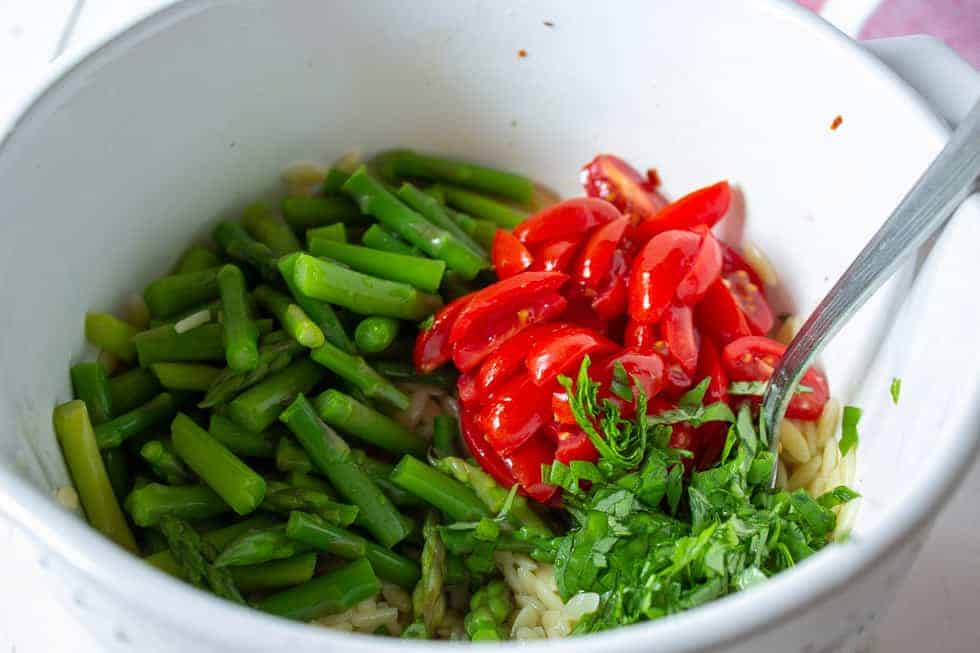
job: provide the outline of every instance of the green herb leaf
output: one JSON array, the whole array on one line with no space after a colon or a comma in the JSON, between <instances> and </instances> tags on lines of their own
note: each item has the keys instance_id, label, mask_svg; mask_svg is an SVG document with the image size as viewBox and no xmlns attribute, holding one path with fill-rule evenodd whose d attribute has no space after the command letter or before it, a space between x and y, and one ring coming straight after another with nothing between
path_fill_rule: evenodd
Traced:
<instances>
[{"instance_id":1,"label":"green herb leaf","mask_svg":"<svg viewBox=\"0 0 980 653\"><path fill-rule=\"evenodd\" d=\"M898 377L894 377L891 382L890 387L890 394L893 402L896 406L899 402L900 397L902 380Z\"/></svg>"},{"instance_id":2,"label":"green herb leaf","mask_svg":"<svg viewBox=\"0 0 980 653\"><path fill-rule=\"evenodd\" d=\"M842 436L838 446L842 457L847 455L858 444L859 438L857 426L862 414L861 408L853 406L845 406L843 410L842 425Z\"/></svg>"},{"instance_id":3,"label":"green herb leaf","mask_svg":"<svg viewBox=\"0 0 980 653\"><path fill-rule=\"evenodd\" d=\"M826 508L832 508L846 503L852 500L859 498L860 494L848 487L841 485L821 495L817 500L820 505Z\"/></svg>"},{"instance_id":4,"label":"green herb leaf","mask_svg":"<svg viewBox=\"0 0 980 653\"><path fill-rule=\"evenodd\" d=\"M744 396L763 396L768 385L768 382L762 381L736 381L730 383L728 387L729 394ZM813 388L801 384L796 387L795 393L800 394L813 393Z\"/></svg>"}]
</instances>

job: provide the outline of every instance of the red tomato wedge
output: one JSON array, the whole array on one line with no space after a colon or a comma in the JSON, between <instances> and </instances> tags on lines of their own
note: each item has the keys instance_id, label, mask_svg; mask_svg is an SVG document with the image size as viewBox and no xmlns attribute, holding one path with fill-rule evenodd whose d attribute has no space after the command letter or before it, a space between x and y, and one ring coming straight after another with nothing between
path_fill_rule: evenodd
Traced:
<instances>
[{"instance_id":1,"label":"red tomato wedge","mask_svg":"<svg viewBox=\"0 0 980 653\"><path fill-rule=\"evenodd\" d=\"M558 424L565 425L577 424L577 420L572 413L568 401L568 395L565 390L553 392L552 397L552 412L553 418Z\"/></svg>"},{"instance_id":2,"label":"red tomato wedge","mask_svg":"<svg viewBox=\"0 0 980 653\"><path fill-rule=\"evenodd\" d=\"M511 452L525 442L545 425L551 413L551 395L556 385L538 386L527 375L517 375L505 383L491 400L481 408L480 420L486 439L502 457Z\"/></svg>"},{"instance_id":3,"label":"red tomato wedge","mask_svg":"<svg viewBox=\"0 0 980 653\"><path fill-rule=\"evenodd\" d=\"M701 331L709 335L720 345L724 345L740 338L751 335L751 330L745 316L729 286L723 278L711 285L703 300L695 307L695 323Z\"/></svg>"},{"instance_id":4,"label":"red tomato wedge","mask_svg":"<svg viewBox=\"0 0 980 653\"><path fill-rule=\"evenodd\" d=\"M513 230L513 235L525 245L530 245L558 240L578 240L594 228L615 220L621 215L617 208L605 200L589 197L566 200L542 210L527 218Z\"/></svg>"},{"instance_id":5,"label":"red tomato wedge","mask_svg":"<svg viewBox=\"0 0 980 653\"><path fill-rule=\"evenodd\" d=\"M679 283L691 271L700 248L702 238L696 234L686 231L673 230L659 234L650 240L639 253L633 263L629 288L629 299L628 314L632 320L643 323L651 323L659 321L675 294Z\"/></svg>"},{"instance_id":6,"label":"red tomato wedge","mask_svg":"<svg viewBox=\"0 0 980 653\"><path fill-rule=\"evenodd\" d=\"M510 467L504 461L492 448L483 435L478 423L476 414L469 410L461 410L460 415L461 436L470 453L485 471L491 475L502 487L510 488L516 481Z\"/></svg>"},{"instance_id":7,"label":"red tomato wedge","mask_svg":"<svg viewBox=\"0 0 980 653\"><path fill-rule=\"evenodd\" d=\"M626 325L624 331L624 347L628 349L634 349L643 352L648 352L653 350L654 343L659 339L655 325L637 322L633 320L629 320Z\"/></svg>"},{"instance_id":8,"label":"red tomato wedge","mask_svg":"<svg viewBox=\"0 0 980 653\"><path fill-rule=\"evenodd\" d=\"M688 376L692 376L697 368L699 345L693 322L693 312L690 307L672 303L667 309L663 317L662 328L663 337L673 357L677 361Z\"/></svg>"},{"instance_id":9,"label":"red tomato wedge","mask_svg":"<svg viewBox=\"0 0 980 653\"><path fill-rule=\"evenodd\" d=\"M534 261L533 257L528 249L515 237L504 229L497 229L492 244L492 263L498 279L505 279L513 276L530 267Z\"/></svg>"},{"instance_id":10,"label":"red tomato wedge","mask_svg":"<svg viewBox=\"0 0 980 653\"><path fill-rule=\"evenodd\" d=\"M728 276L737 271L745 271L749 276L752 282L760 288L764 288L764 284L753 269L743 258L735 248L723 242L718 241L722 251L722 276Z\"/></svg>"},{"instance_id":11,"label":"red tomato wedge","mask_svg":"<svg viewBox=\"0 0 980 653\"><path fill-rule=\"evenodd\" d=\"M722 360L729 377L736 381L765 381L769 379L776 365L786 350L785 345L762 336L747 336L734 341L726 345L722 353ZM786 417L807 420L815 420L819 418L829 397L829 387L825 376L811 366L805 373L800 384L808 387L812 391L803 393L797 392L790 403L786 413Z\"/></svg>"},{"instance_id":12,"label":"red tomato wedge","mask_svg":"<svg viewBox=\"0 0 980 653\"><path fill-rule=\"evenodd\" d=\"M698 225L713 226L726 215L731 203L731 188L727 181L722 181L715 184L695 191L671 203L652 216L637 224L636 237L641 243L658 234L669 230L690 229Z\"/></svg>"},{"instance_id":13,"label":"red tomato wedge","mask_svg":"<svg viewBox=\"0 0 980 653\"><path fill-rule=\"evenodd\" d=\"M629 263L623 250L616 250L613 254L610 273L604 285L599 291L592 303L592 307L601 320L608 321L613 320L623 315L627 305L627 280L629 272Z\"/></svg>"},{"instance_id":14,"label":"red tomato wedge","mask_svg":"<svg viewBox=\"0 0 980 653\"><path fill-rule=\"evenodd\" d=\"M469 296L469 300L456 318L449 335L452 349L452 358L458 369L465 372L473 368L508 339L531 324L555 318L563 312L568 302L556 292L567 280L567 275L557 272L524 272L487 287Z\"/></svg>"},{"instance_id":15,"label":"red tomato wedge","mask_svg":"<svg viewBox=\"0 0 980 653\"><path fill-rule=\"evenodd\" d=\"M557 449L555 453L555 459L565 464L578 460L597 462L599 456L598 452L586 433L578 428L558 431L557 440Z\"/></svg>"},{"instance_id":16,"label":"red tomato wedge","mask_svg":"<svg viewBox=\"0 0 980 653\"><path fill-rule=\"evenodd\" d=\"M677 299L684 304L693 305L702 300L709 288L719 278L722 265L722 251L719 243L707 227L699 226L691 230L702 235L701 246L690 272L680 281L676 293Z\"/></svg>"},{"instance_id":17,"label":"red tomato wedge","mask_svg":"<svg viewBox=\"0 0 980 653\"><path fill-rule=\"evenodd\" d=\"M533 382L540 386L551 382L560 374L575 369L585 356L590 354L612 352L619 349L618 345L604 336L592 330L582 327L569 325L548 335L540 337L530 348L526 360L526 366Z\"/></svg>"},{"instance_id":18,"label":"red tomato wedge","mask_svg":"<svg viewBox=\"0 0 980 653\"><path fill-rule=\"evenodd\" d=\"M614 370L617 364L621 364L629 379L630 388L635 384L642 388L649 401L658 395L663 387L665 367L662 359L658 354L627 350L611 358L602 365L601 370L596 376L596 380L602 383L605 390L609 391L609 384L613 378ZM633 414L631 410L624 411L624 415ZM620 402L621 409L626 407Z\"/></svg>"},{"instance_id":19,"label":"red tomato wedge","mask_svg":"<svg viewBox=\"0 0 980 653\"><path fill-rule=\"evenodd\" d=\"M588 196L601 198L610 202L625 214L630 215L633 220L643 220L649 218L667 206L667 202L650 181L620 158L609 154L603 154L597 156L583 167L581 174L581 182Z\"/></svg>"},{"instance_id":20,"label":"red tomato wedge","mask_svg":"<svg viewBox=\"0 0 980 653\"><path fill-rule=\"evenodd\" d=\"M698 364L695 379L699 383L705 378L709 378L710 382L703 401L704 404L728 401L728 378L722 363L721 357L717 349L710 339L706 338L701 340L701 348L699 353Z\"/></svg>"},{"instance_id":21,"label":"red tomato wedge","mask_svg":"<svg viewBox=\"0 0 980 653\"><path fill-rule=\"evenodd\" d=\"M629 219L625 216L606 224L595 231L590 237L577 261L574 275L578 282L585 287L597 291L610 274L613 264L613 257L629 223Z\"/></svg>"},{"instance_id":22,"label":"red tomato wedge","mask_svg":"<svg viewBox=\"0 0 980 653\"><path fill-rule=\"evenodd\" d=\"M521 486L522 492L531 498L542 503L546 502L554 496L557 491L555 486L541 484L541 473L542 465L550 465L556 456L556 446L549 438L539 431L518 448L509 454L502 457L512 475Z\"/></svg>"},{"instance_id":23,"label":"red tomato wedge","mask_svg":"<svg viewBox=\"0 0 980 653\"><path fill-rule=\"evenodd\" d=\"M469 405L478 404L482 396L478 386L476 373L471 372L460 374L457 380L457 393L460 400L464 407Z\"/></svg>"},{"instance_id":24,"label":"red tomato wedge","mask_svg":"<svg viewBox=\"0 0 980 653\"><path fill-rule=\"evenodd\" d=\"M477 388L485 395L491 394L504 382L514 374L525 370L525 360L532 345L542 339L546 338L568 326L565 322L535 324L523 330L508 340L483 361L476 376Z\"/></svg>"},{"instance_id":25,"label":"red tomato wedge","mask_svg":"<svg viewBox=\"0 0 980 653\"><path fill-rule=\"evenodd\" d=\"M450 333L457 318L462 311L468 304L472 294L454 300L436 313L430 326L420 332L416 340L413 351L413 361L417 370L423 373L428 373L448 362L452 357Z\"/></svg>"},{"instance_id":26,"label":"red tomato wedge","mask_svg":"<svg viewBox=\"0 0 980 653\"><path fill-rule=\"evenodd\" d=\"M557 240L535 247L533 256L534 262L529 269L533 271L557 271L564 272L568 270L578 250L580 244L578 240Z\"/></svg>"},{"instance_id":27,"label":"red tomato wedge","mask_svg":"<svg viewBox=\"0 0 980 653\"><path fill-rule=\"evenodd\" d=\"M762 291L762 287L753 282L747 271L737 270L725 276L724 281L745 317L752 332L757 335L766 335L772 328L775 321L773 312Z\"/></svg>"},{"instance_id":28,"label":"red tomato wedge","mask_svg":"<svg viewBox=\"0 0 980 653\"><path fill-rule=\"evenodd\" d=\"M592 300L584 295L584 290L579 285L571 284L563 289L563 293L568 301L568 305L563 317L563 321L588 328L603 334L607 333L608 327L607 321L602 319L592 306Z\"/></svg>"},{"instance_id":29,"label":"red tomato wedge","mask_svg":"<svg viewBox=\"0 0 980 653\"><path fill-rule=\"evenodd\" d=\"M694 381L691 375L687 373L672 353L666 341L660 338L652 345L652 350L662 358L664 365L664 378L662 391L664 395L673 399L677 399L694 385Z\"/></svg>"}]
</instances>

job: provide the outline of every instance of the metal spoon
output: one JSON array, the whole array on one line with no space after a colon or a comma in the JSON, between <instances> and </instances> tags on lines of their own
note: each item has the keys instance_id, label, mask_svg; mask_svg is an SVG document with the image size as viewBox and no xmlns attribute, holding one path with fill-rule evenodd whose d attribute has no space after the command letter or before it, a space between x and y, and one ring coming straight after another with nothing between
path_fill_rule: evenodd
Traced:
<instances>
[{"instance_id":1,"label":"metal spoon","mask_svg":"<svg viewBox=\"0 0 980 653\"><path fill-rule=\"evenodd\" d=\"M953 134L947 144L805 322L776 367L766 388L762 402L762 426L769 435L769 450L778 454L780 424L795 389L805 371L825 345L897 269L903 261L944 225L955 210L975 188L980 171L980 102L977 102ZM775 466L770 485L775 488Z\"/></svg>"}]
</instances>

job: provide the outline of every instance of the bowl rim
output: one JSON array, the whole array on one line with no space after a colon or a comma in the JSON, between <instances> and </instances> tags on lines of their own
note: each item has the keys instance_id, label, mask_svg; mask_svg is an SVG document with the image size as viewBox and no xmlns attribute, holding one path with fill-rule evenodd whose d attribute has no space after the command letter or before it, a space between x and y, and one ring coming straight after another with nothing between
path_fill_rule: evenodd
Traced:
<instances>
[{"instance_id":1,"label":"bowl rim","mask_svg":"<svg viewBox=\"0 0 980 653\"><path fill-rule=\"evenodd\" d=\"M671 618L619 628L564 642L504 642L497 646L535 650L557 646L582 652L663 647L673 650L692 650L738 644L826 600L846 584L870 574L933 520L939 507L957 487L980 446L980 430L968 428L980 424L980 402L963 399L946 421L956 434L954 442L924 467L901 509L858 541L829 548L760 586L734 594ZM237 639L246 647L260 642L338 644L350 649L399 650L428 647L429 643L331 631L272 617L219 599L167 576L122 550L5 465L0 465L0 512L7 514L41 549L55 553L91 583L158 622L177 627L199 640L221 645ZM71 51L50 67L29 95L22 98L0 141L0 158L8 150L13 133L36 114L47 98L68 83L75 72L133 44L192 15L222 4L222 0L180 0L161 7L80 49ZM760 11L772 12L815 44L848 50L863 73L888 80L893 90L918 111L921 122L940 146L949 132L927 103L890 68L810 11L790 0L742 0L745 12ZM166 608L181 605L179 621ZM123 572L130 581L124 584L112 583ZM224 626L219 634L214 627L219 618Z\"/></svg>"}]
</instances>

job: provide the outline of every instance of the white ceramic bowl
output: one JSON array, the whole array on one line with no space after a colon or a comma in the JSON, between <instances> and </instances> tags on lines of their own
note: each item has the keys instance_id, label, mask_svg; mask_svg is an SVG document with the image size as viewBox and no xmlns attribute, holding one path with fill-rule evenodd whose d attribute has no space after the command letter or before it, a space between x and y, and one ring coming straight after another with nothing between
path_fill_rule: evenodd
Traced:
<instances>
[{"instance_id":1,"label":"white ceramic bowl","mask_svg":"<svg viewBox=\"0 0 980 653\"><path fill-rule=\"evenodd\" d=\"M808 311L942 145L947 132L923 102L885 66L811 15L789 3L741 0L578 2L334 2L185 2L157 13L52 74L0 145L0 424L0 510L43 550L39 574L110 647L143 651L387 651L425 648L427 644L345 635L272 618L228 604L185 586L120 551L51 499L68 480L49 425L51 407L69 397L67 366L85 354L81 322L86 309L111 309L154 276L215 219L276 186L278 170L295 159L328 159L355 146L370 151L398 144L476 159L525 172L567 193L577 193L576 169L598 151L614 152L640 165L656 165L673 197L722 177L738 180L747 200L746 233L771 256L798 311ZM855 535L762 586L676 617L563 643L532 645L533 650L822 651L852 648L889 602L936 514L976 449L980 391L977 307L963 304L980 272L976 205L965 207L918 271L910 264L827 351L824 359L836 394L865 407L858 484L866 498ZM903 402L892 407L887 388L892 375L904 378ZM836 132L828 127L837 114L845 121Z\"/></svg>"}]
</instances>

